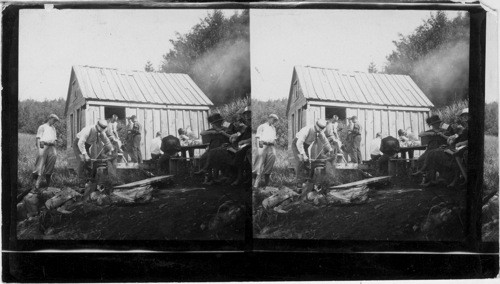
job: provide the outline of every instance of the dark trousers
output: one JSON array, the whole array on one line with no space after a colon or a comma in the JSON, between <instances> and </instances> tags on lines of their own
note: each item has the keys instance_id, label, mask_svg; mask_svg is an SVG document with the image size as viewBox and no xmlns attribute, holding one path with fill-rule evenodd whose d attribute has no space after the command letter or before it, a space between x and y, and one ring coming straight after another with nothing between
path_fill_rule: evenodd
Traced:
<instances>
[{"instance_id":1,"label":"dark trousers","mask_svg":"<svg viewBox=\"0 0 500 284\"><path fill-rule=\"evenodd\" d=\"M131 150L130 157L132 162L135 163L142 163L142 154L140 150L141 135L135 135L132 139Z\"/></svg>"},{"instance_id":2,"label":"dark trousers","mask_svg":"<svg viewBox=\"0 0 500 284\"><path fill-rule=\"evenodd\" d=\"M360 149L361 139L361 135L358 135L353 138L352 152L351 154L352 162L355 163L361 163L362 161L361 151Z\"/></svg>"},{"instance_id":3,"label":"dark trousers","mask_svg":"<svg viewBox=\"0 0 500 284\"><path fill-rule=\"evenodd\" d=\"M383 175L387 175L388 173L388 169L389 161L391 158L395 158L397 155L397 153L392 155L383 154L377 161L378 169L379 174Z\"/></svg>"},{"instance_id":4,"label":"dark trousers","mask_svg":"<svg viewBox=\"0 0 500 284\"><path fill-rule=\"evenodd\" d=\"M303 171L308 171L305 163L299 160L299 156L300 154L296 145L297 141L297 138L293 138L295 139L292 142L292 152L294 155L295 164L296 182L298 183L302 183L304 176ZM310 145L305 143L303 145L305 152L306 156L308 156L308 150ZM308 172L306 176L310 178L310 173Z\"/></svg>"},{"instance_id":5,"label":"dark trousers","mask_svg":"<svg viewBox=\"0 0 500 284\"><path fill-rule=\"evenodd\" d=\"M83 154L78 147L79 138L76 138L73 143L72 147L75 155L78 162L77 174L79 179L82 181L86 178L87 178L87 174L85 172L85 161L81 159L80 155ZM85 143L85 148L88 154L90 151L91 144Z\"/></svg>"}]
</instances>

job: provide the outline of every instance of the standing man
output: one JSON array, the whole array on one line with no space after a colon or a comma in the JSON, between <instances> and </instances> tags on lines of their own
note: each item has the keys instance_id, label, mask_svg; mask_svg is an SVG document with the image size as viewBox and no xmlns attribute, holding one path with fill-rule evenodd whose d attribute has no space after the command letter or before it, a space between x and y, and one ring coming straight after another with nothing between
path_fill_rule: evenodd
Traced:
<instances>
[{"instance_id":1,"label":"standing man","mask_svg":"<svg viewBox=\"0 0 500 284\"><path fill-rule=\"evenodd\" d=\"M338 133L338 122L339 118L337 115L333 115L331 121L328 122L326 127L325 130L325 135L328 140L332 146L336 153L341 151L341 148L342 144L340 140L340 137Z\"/></svg>"},{"instance_id":2,"label":"standing man","mask_svg":"<svg viewBox=\"0 0 500 284\"><path fill-rule=\"evenodd\" d=\"M325 148L331 153L333 150L324 133L324 129L326 128L326 122L324 119L320 119L313 125L304 127L296 134L296 138L292 142L292 151L294 155L295 161L295 165L296 181L298 186L301 186L303 177L302 173L302 169L305 167L305 163L309 160L308 151L309 146L318 138L319 141L325 150Z\"/></svg>"},{"instance_id":3,"label":"standing man","mask_svg":"<svg viewBox=\"0 0 500 284\"><path fill-rule=\"evenodd\" d=\"M76 158L79 162L77 172L80 182L84 182L85 175L84 174L84 164L90 162L90 148L100 142L104 143L104 149L108 154L114 150L110 140L106 134L106 129L108 125L106 120L99 120L96 125L91 125L87 126L77 133L75 141L73 143L73 148Z\"/></svg>"},{"instance_id":4,"label":"standing man","mask_svg":"<svg viewBox=\"0 0 500 284\"><path fill-rule=\"evenodd\" d=\"M136 115L132 115L129 119L128 117L129 122L128 127L127 127L130 140L129 140L131 151L129 154L133 163L142 163L142 154L140 150L140 144L142 137L141 135L142 131L142 126L137 120L137 119Z\"/></svg>"},{"instance_id":5,"label":"standing man","mask_svg":"<svg viewBox=\"0 0 500 284\"><path fill-rule=\"evenodd\" d=\"M349 135L351 136L350 141L352 141L352 162L355 163L361 163L362 159L360 147L361 141L361 133L362 129L360 125L356 116L352 116L351 119L352 123L352 127L351 131Z\"/></svg>"},{"instance_id":6,"label":"standing man","mask_svg":"<svg viewBox=\"0 0 500 284\"><path fill-rule=\"evenodd\" d=\"M113 141L117 144L118 148L117 151L118 153L122 153L122 143L119 136L118 129L118 116L115 114L114 113L110 119L109 118L108 124L109 126L107 132L113 136Z\"/></svg>"},{"instance_id":7,"label":"standing man","mask_svg":"<svg viewBox=\"0 0 500 284\"><path fill-rule=\"evenodd\" d=\"M245 180L243 179L245 170L248 169L251 171L251 160L247 160L248 152L252 150L252 142L251 119L251 110L248 106L243 109L240 120L241 124L240 128L237 133L233 134L231 141L238 144L238 150L235 154L233 162L234 165L237 169L237 177L235 181L230 185L234 186L238 185Z\"/></svg>"},{"instance_id":8,"label":"standing man","mask_svg":"<svg viewBox=\"0 0 500 284\"><path fill-rule=\"evenodd\" d=\"M159 159L163 153L161 149L162 140L161 139L161 133L159 130L156 134L156 137L152 140L151 145L151 156L153 161L155 161L159 160Z\"/></svg>"},{"instance_id":9,"label":"standing man","mask_svg":"<svg viewBox=\"0 0 500 284\"><path fill-rule=\"evenodd\" d=\"M55 146L57 139L57 134L55 129L54 124L60 120L57 115L51 114L48 118L47 122L39 126L36 137L36 146L38 150L38 154L35 163L35 169L33 172L33 179L36 179L35 187L37 190L40 186L42 175L45 174L46 181L48 186L50 186L51 178L57 158L57 154Z\"/></svg>"},{"instance_id":10,"label":"standing man","mask_svg":"<svg viewBox=\"0 0 500 284\"><path fill-rule=\"evenodd\" d=\"M256 143L258 146L256 160L253 167L253 174L255 177L254 187L257 188L262 174L264 174L265 182L264 186L268 186L270 179L270 175L276 160L276 152L274 147L276 142L276 130L274 125L278 122L278 116L275 114L269 114L268 121L260 125L257 129L255 137L256 139Z\"/></svg>"}]
</instances>

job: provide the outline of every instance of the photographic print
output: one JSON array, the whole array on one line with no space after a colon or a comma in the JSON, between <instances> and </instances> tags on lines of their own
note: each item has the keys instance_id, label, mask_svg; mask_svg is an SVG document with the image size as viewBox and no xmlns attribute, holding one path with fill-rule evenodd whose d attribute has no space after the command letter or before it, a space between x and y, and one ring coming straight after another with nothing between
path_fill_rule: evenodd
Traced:
<instances>
[{"instance_id":1,"label":"photographic print","mask_svg":"<svg viewBox=\"0 0 500 284\"><path fill-rule=\"evenodd\" d=\"M18 152L17 225L17 239L86 240L245 240L245 204L251 179L250 130L249 10L166 9L162 10L118 10L26 9L19 12L19 75Z\"/></svg>"},{"instance_id":2,"label":"photographic print","mask_svg":"<svg viewBox=\"0 0 500 284\"><path fill-rule=\"evenodd\" d=\"M253 123L255 128L253 202L254 237L264 239L384 240L399 241L464 241L466 237L464 221L466 214L468 122L469 114L468 99L475 94L469 94L469 13L461 11L332 10L251 10L252 89ZM492 146L496 138L489 137Z\"/></svg>"}]
</instances>

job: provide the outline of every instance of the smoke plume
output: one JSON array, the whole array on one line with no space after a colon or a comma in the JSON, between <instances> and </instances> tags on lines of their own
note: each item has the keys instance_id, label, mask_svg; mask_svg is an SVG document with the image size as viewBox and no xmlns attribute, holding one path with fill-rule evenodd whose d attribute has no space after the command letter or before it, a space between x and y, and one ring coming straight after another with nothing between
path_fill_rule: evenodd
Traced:
<instances>
[{"instance_id":1,"label":"smoke plume","mask_svg":"<svg viewBox=\"0 0 500 284\"><path fill-rule=\"evenodd\" d=\"M459 100L467 99L468 95L469 63L469 43L462 40L456 42L448 43L441 45L436 51L431 52L415 63L412 76L417 84L436 106L443 106Z\"/></svg>"}]
</instances>

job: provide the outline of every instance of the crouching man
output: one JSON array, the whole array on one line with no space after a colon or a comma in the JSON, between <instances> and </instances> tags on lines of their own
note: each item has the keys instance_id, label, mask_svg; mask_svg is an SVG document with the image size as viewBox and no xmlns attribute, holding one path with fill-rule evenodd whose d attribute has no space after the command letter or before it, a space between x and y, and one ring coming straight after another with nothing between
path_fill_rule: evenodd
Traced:
<instances>
[{"instance_id":1,"label":"crouching man","mask_svg":"<svg viewBox=\"0 0 500 284\"><path fill-rule=\"evenodd\" d=\"M78 162L78 167L77 172L80 183L84 183L86 178L84 171L85 163L90 162L90 153L91 147L98 144L100 142L104 143L103 144L107 155L114 150L110 140L106 134L107 122L106 120L99 120L96 125L90 125L84 128L78 133L77 133L75 141L73 143L73 147L74 153Z\"/></svg>"},{"instance_id":2,"label":"crouching man","mask_svg":"<svg viewBox=\"0 0 500 284\"><path fill-rule=\"evenodd\" d=\"M56 150L55 145L57 138L57 134L54 125L59 119L56 114L51 114L48 118L47 123L41 125L38 129L36 137L36 146L38 150L38 154L35 163L35 169L33 173L33 179L36 179L35 187L37 190L40 186L41 180L43 175L45 174L46 181L48 186L50 186L51 178L55 165L57 158L57 154Z\"/></svg>"},{"instance_id":3,"label":"crouching man","mask_svg":"<svg viewBox=\"0 0 500 284\"><path fill-rule=\"evenodd\" d=\"M296 134L296 138L292 142L292 150L295 160L295 169L297 186L301 187L304 178L303 173L306 164L309 160L311 158L315 159L315 157L308 157L308 149L311 144L318 138L319 142L320 142L322 147L328 151L330 156L332 154L333 150L331 146L324 133L324 130L326 126L326 121L323 119L319 119L314 125L306 126L303 128Z\"/></svg>"}]
</instances>

